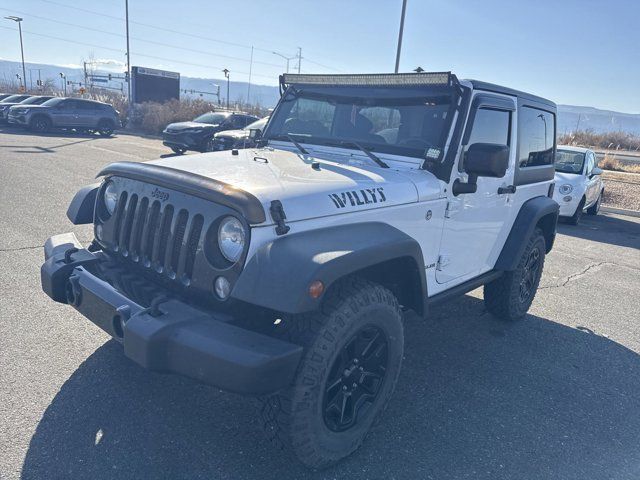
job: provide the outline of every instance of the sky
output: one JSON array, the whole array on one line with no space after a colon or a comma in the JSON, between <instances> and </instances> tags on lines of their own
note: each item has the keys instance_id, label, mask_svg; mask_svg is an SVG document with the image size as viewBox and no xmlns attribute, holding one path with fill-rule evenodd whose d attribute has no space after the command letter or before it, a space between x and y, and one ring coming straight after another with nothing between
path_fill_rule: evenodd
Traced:
<instances>
[{"instance_id":1,"label":"sky","mask_svg":"<svg viewBox=\"0 0 640 480\"><path fill-rule=\"evenodd\" d=\"M408 0L400 71L410 71L419 66L428 71L451 71L461 78L472 78L501 84L549 98L557 103L587 106L640 114L640 27L640 1L630 0ZM394 68L402 0L129 0L131 64L170 70L192 77L223 78L222 69L229 68L232 80L248 81L252 45L253 49L252 82L276 86L278 75L286 70L286 60L272 52L293 58L301 47L303 73L343 73L392 72ZM103 66L116 72L124 69L126 46L123 0L88 2L68 0L0 0L0 14L23 16L25 62L73 66L91 58L104 62ZM17 23L0 18L0 59L20 61ZM291 59L290 70L297 71L297 60Z\"/></svg>"}]
</instances>

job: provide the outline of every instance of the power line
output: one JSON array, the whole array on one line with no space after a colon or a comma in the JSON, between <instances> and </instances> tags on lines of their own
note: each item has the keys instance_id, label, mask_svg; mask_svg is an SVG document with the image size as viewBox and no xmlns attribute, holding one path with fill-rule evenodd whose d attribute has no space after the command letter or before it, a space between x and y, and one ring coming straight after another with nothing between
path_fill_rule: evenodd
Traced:
<instances>
[{"instance_id":1,"label":"power line","mask_svg":"<svg viewBox=\"0 0 640 480\"><path fill-rule=\"evenodd\" d=\"M139 37L130 36L130 38L137 41L155 45L187 51L209 56L225 58L249 63L251 61L244 58L221 54L216 54L201 50L164 43L151 40L147 40ZM124 38L126 37L125 35L76 24L23 12L1 8L0 10L9 11L34 18L54 23L83 29L108 35ZM281 67L281 65L260 61L254 61L252 63L279 68Z\"/></svg>"},{"instance_id":2,"label":"power line","mask_svg":"<svg viewBox=\"0 0 640 480\"><path fill-rule=\"evenodd\" d=\"M165 27L161 27L147 23L130 20L130 23L158 30L194 38L247 49L251 49L253 45L246 45L213 38L191 33L183 32ZM119 16L111 15L80 7L59 2L52 0L39 0L42 2L75 10L120 21L124 21L124 18ZM305 60L320 67L335 71L342 71L311 60L305 57ZM263 48L253 46L255 50L270 53L274 50L273 49Z\"/></svg>"},{"instance_id":3,"label":"power line","mask_svg":"<svg viewBox=\"0 0 640 480\"><path fill-rule=\"evenodd\" d=\"M124 55L124 51L119 49L77 41L55 36L39 33L23 30L23 33L56 40L79 45L116 52ZM219 67L201 64L163 57L133 52L137 56L181 64L209 69L218 69ZM272 79L274 79L274 75L264 75L253 73L251 75ZM235 73L246 75L248 75L248 72L239 71L235 71ZM0 28L8 30L13 30L9 27L0 25Z\"/></svg>"}]
</instances>

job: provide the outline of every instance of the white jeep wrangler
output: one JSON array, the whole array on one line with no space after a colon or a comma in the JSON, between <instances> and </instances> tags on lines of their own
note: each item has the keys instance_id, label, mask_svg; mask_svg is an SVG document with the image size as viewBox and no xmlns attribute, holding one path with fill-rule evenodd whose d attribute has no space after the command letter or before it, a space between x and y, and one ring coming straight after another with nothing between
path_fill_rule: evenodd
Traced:
<instances>
[{"instance_id":1,"label":"white jeep wrangler","mask_svg":"<svg viewBox=\"0 0 640 480\"><path fill-rule=\"evenodd\" d=\"M172 158L145 163L113 163L99 173L103 182L81 189L70 204L68 216L74 224L94 223L95 240L85 249L71 233L47 239L41 273L43 289L53 300L71 305L123 345L125 355L150 370L182 374L232 392L256 395L263 401L262 415L269 437L292 450L306 466L324 467L354 452L392 395L403 357L403 310L410 309L427 318L430 306L483 285L486 308L500 318L513 321L525 315L536 293L546 255L554 243L558 210L553 194L556 105L546 99L479 81L460 81L450 73L363 75L282 75L282 96L256 148Z\"/></svg>"}]
</instances>

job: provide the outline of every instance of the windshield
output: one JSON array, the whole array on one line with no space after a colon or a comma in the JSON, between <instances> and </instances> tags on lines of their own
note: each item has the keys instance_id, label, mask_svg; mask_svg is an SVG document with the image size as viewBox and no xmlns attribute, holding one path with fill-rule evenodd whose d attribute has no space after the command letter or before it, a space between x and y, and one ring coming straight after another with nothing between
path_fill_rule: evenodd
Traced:
<instances>
[{"instance_id":1,"label":"windshield","mask_svg":"<svg viewBox=\"0 0 640 480\"><path fill-rule=\"evenodd\" d=\"M269 118L270 117L265 117L250 124L245 127L244 130L248 130L255 129L263 130Z\"/></svg>"},{"instance_id":2,"label":"windshield","mask_svg":"<svg viewBox=\"0 0 640 480\"><path fill-rule=\"evenodd\" d=\"M585 157L585 153L565 150L557 150L555 158L555 170L559 172L566 173L580 174L583 168Z\"/></svg>"},{"instance_id":3,"label":"windshield","mask_svg":"<svg viewBox=\"0 0 640 480\"><path fill-rule=\"evenodd\" d=\"M305 86L299 89L294 85L287 90L270 121L265 135L265 139L286 140L289 134L301 143L336 146L357 149L353 141L373 152L380 152L423 159L437 160L441 157L449 131L451 112L451 93L435 87L419 87L385 88L346 86Z\"/></svg>"},{"instance_id":4,"label":"windshield","mask_svg":"<svg viewBox=\"0 0 640 480\"><path fill-rule=\"evenodd\" d=\"M199 123L214 124L214 125L222 123L226 119L228 115L219 113L215 113L209 112L211 113L206 113L195 118L193 121Z\"/></svg>"},{"instance_id":5,"label":"windshield","mask_svg":"<svg viewBox=\"0 0 640 480\"><path fill-rule=\"evenodd\" d=\"M30 95L13 95L8 97L1 101L0 102L1 103L17 103L30 97L28 96Z\"/></svg>"},{"instance_id":6,"label":"windshield","mask_svg":"<svg viewBox=\"0 0 640 480\"><path fill-rule=\"evenodd\" d=\"M36 96L27 99L19 103L21 105L40 104L46 101L48 99L45 97L40 97Z\"/></svg>"},{"instance_id":7,"label":"windshield","mask_svg":"<svg viewBox=\"0 0 640 480\"><path fill-rule=\"evenodd\" d=\"M48 100L41 105L45 106L55 106L62 102L62 101L66 99L63 97L58 97Z\"/></svg>"}]
</instances>

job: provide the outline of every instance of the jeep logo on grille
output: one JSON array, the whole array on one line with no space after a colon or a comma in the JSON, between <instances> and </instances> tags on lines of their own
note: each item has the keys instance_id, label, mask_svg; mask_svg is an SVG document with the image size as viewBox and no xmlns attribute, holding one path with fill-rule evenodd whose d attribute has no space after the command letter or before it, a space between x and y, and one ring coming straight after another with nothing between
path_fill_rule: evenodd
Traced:
<instances>
[{"instance_id":1,"label":"jeep logo on grille","mask_svg":"<svg viewBox=\"0 0 640 480\"><path fill-rule=\"evenodd\" d=\"M158 189L159 188L155 188L151 194L152 197L158 199L162 202L165 202L169 197L169 193L166 192Z\"/></svg>"}]
</instances>

